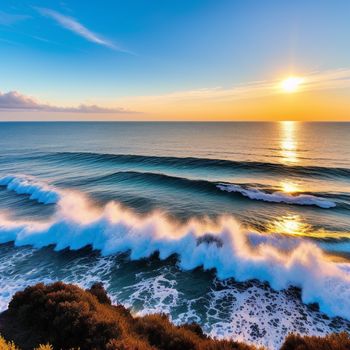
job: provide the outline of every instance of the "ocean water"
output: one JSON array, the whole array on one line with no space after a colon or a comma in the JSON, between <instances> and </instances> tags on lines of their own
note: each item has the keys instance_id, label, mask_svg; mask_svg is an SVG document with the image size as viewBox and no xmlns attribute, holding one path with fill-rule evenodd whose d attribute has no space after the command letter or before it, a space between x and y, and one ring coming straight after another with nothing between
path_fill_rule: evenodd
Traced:
<instances>
[{"instance_id":1,"label":"ocean water","mask_svg":"<svg viewBox=\"0 0 350 350\"><path fill-rule=\"evenodd\" d=\"M96 281L103 281L114 301L130 307L135 314L167 312L175 323L198 321L208 334L219 337L229 337L277 349L288 332L323 335L333 331L350 330L350 123L312 123L283 122L279 123L0 123L0 309L4 310L14 292L34 283L61 280L87 286Z\"/></svg>"}]
</instances>

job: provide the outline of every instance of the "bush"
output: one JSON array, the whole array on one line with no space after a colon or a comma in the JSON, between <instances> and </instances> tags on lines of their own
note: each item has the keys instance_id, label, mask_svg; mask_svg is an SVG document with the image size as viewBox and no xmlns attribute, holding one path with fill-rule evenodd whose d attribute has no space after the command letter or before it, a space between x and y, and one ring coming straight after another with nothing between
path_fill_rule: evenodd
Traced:
<instances>
[{"instance_id":1,"label":"bush","mask_svg":"<svg viewBox=\"0 0 350 350\"><path fill-rule=\"evenodd\" d=\"M106 291L104 288L102 283L94 283L90 289L87 289L87 291L96 297L100 303L104 304L111 305L111 300L108 296Z\"/></svg>"},{"instance_id":2,"label":"bush","mask_svg":"<svg viewBox=\"0 0 350 350\"><path fill-rule=\"evenodd\" d=\"M51 343L55 348L62 349L74 348L89 349L105 349L107 344L110 340L120 337L123 331L123 321L113 309L100 303L95 296L82 290L76 286L58 282L47 286L40 284L27 288L22 292L16 293L9 305L8 315L18 323L25 332L36 334L36 343Z\"/></svg>"},{"instance_id":3,"label":"bush","mask_svg":"<svg viewBox=\"0 0 350 350\"><path fill-rule=\"evenodd\" d=\"M173 326L166 315L149 315L138 319L136 325L136 329L137 333L144 335L150 344L160 350L180 350L187 349L189 350L196 349L196 345L199 341L198 336L194 333L184 328L178 328Z\"/></svg>"},{"instance_id":4,"label":"bush","mask_svg":"<svg viewBox=\"0 0 350 350\"><path fill-rule=\"evenodd\" d=\"M324 337L310 336L302 336L293 334L289 334L281 348L281 350L350 350L350 337L348 333L343 332L338 334L337 333L328 335Z\"/></svg>"},{"instance_id":5,"label":"bush","mask_svg":"<svg viewBox=\"0 0 350 350\"><path fill-rule=\"evenodd\" d=\"M137 333L147 339L149 343L157 349L162 350L227 350L252 350L256 349L255 347L232 341L211 339L205 336L199 325L194 323L190 324L185 324L177 327L172 324L166 315L157 314L155 315L149 315L137 319L135 327Z\"/></svg>"},{"instance_id":6,"label":"bush","mask_svg":"<svg viewBox=\"0 0 350 350\"><path fill-rule=\"evenodd\" d=\"M110 341L107 345L107 349L110 350L155 350L157 349L151 346L144 340L139 339L132 337L128 337L121 340L114 340Z\"/></svg>"}]
</instances>

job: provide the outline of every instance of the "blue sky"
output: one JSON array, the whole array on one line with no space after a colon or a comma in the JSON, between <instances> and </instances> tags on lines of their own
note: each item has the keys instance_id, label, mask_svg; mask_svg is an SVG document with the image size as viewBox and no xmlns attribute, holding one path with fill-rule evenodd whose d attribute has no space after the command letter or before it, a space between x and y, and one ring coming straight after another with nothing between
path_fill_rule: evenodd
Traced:
<instances>
[{"instance_id":1,"label":"blue sky","mask_svg":"<svg viewBox=\"0 0 350 350\"><path fill-rule=\"evenodd\" d=\"M128 108L133 109L132 96L158 96L175 92L201 89L230 88L237 85L274 79L297 72L303 74L350 68L350 48L349 44L350 26L350 2L346 0L271 1L249 0L175 0L38 1L3 0L0 5L0 93L14 91L54 105L70 106L82 104L101 104L112 106L126 97L129 102Z\"/></svg>"}]
</instances>

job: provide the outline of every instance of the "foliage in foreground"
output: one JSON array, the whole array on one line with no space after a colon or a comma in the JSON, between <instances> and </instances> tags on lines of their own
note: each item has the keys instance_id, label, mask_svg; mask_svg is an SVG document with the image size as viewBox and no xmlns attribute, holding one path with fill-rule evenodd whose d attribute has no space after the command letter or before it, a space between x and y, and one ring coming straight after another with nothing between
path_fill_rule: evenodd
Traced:
<instances>
[{"instance_id":1,"label":"foliage in foreground","mask_svg":"<svg viewBox=\"0 0 350 350\"><path fill-rule=\"evenodd\" d=\"M284 343L281 348L281 350L350 350L350 337L348 333L343 332L338 334L331 334L324 337L310 336L304 336L296 335L292 334L287 337Z\"/></svg>"},{"instance_id":2,"label":"foliage in foreground","mask_svg":"<svg viewBox=\"0 0 350 350\"><path fill-rule=\"evenodd\" d=\"M0 338L0 350L20 350L15 344L13 341L6 341L1 335ZM53 350L52 346L48 344L44 345L41 344L36 348L33 350Z\"/></svg>"},{"instance_id":3,"label":"foliage in foreground","mask_svg":"<svg viewBox=\"0 0 350 350\"><path fill-rule=\"evenodd\" d=\"M174 326L165 315L150 315L142 317L133 317L127 309L120 305L112 305L110 300L101 284L95 284L90 290L84 290L74 285L58 282L48 285L38 284L15 294L7 311L0 316L0 332L8 339L12 339L21 349L32 349L42 344L51 344L54 349L70 349L74 348L104 350L212 350L221 349L252 350L254 347L232 341L210 339L204 335L199 325Z\"/></svg>"},{"instance_id":4,"label":"foliage in foreground","mask_svg":"<svg viewBox=\"0 0 350 350\"><path fill-rule=\"evenodd\" d=\"M211 339L204 334L200 326L196 324L187 324L180 326L172 325L167 316L159 314L140 317L133 317L127 309L120 305L113 305L101 284L95 284L89 290L84 290L74 285L59 282L47 285L38 284L14 295L7 311L0 315L0 332L7 338L15 341L10 343L0 336L0 350L17 350L21 349L50 350L56 349L107 350L231 350L252 350L257 349L252 346L232 341ZM328 335L324 338L308 336L303 337L291 334L286 339L281 350L350 350L350 336L346 333Z\"/></svg>"}]
</instances>

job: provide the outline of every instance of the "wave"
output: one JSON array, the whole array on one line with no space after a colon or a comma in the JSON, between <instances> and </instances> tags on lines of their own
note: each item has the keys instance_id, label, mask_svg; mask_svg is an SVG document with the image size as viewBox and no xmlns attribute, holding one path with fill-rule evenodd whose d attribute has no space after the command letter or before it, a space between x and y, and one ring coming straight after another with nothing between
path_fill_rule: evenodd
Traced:
<instances>
[{"instance_id":1,"label":"wave","mask_svg":"<svg viewBox=\"0 0 350 350\"><path fill-rule=\"evenodd\" d=\"M240 171L250 171L281 175L296 176L331 177L349 178L350 174L350 169L346 168L336 167L306 166L286 165L276 163L245 161L239 161L205 158L183 157L148 156L142 155L120 154L94 153L84 152L57 152L41 155L41 158L57 161L90 162L95 163L132 164L144 166L161 167L169 167L185 169L194 169L203 168L227 170Z\"/></svg>"},{"instance_id":2,"label":"wave","mask_svg":"<svg viewBox=\"0 0 350 350\"><path fill-rule=\"evenodd\" d=\"M5 186L8 190L16 192L18 194L24 194L29 195L31 200L35 200L40 203L49 204L54 204L58 202L60 195L57 190L43 183L38 181L32 177L26 175L16 176L9 175L4 177L0 178L0 186Z\"/></svg>"},{"instance_id":3,"label":"wave","mask_svg":"<svg viewBox=\"0 0 350 350\"><path fill-rule=\"evenodd\" d=\"M254 200L260 200L268 202L279 203L293 204L300 205L314 205L325 209L335 207L336 203L322 198L307 194L293 195L281 192L267 193L257 189L249 188L249 189L241 187L242 186L231 184L220 184L216 186L222 191L239 193L248 198Z\"/></svg>"},{"instance_id":4,"label":"wave","mask_svg":"<svg viewBox=\"0 0 350 350\"><path fill-rule=\"evenodd\" d=\"M350 319L350 276L348 272L327 258L320 247L305 239L279 239L275 236L261 236L247 232L230 216L223 216L214 223L208 220L199 221L192 218L186 225L171 221L164 213L155 212L147 216L139 216L113 202L109 202L103 209L97 209L90 206L88 199L81 194L65 191L58 199L54 216L46 222L20 221L12 221L0 215L0 243L13 241L17 246L28 245L38 248L54 244L56 250L69 249L79 249L89 245L100 251L102 255L108 255L129 252L131 259L140 259L149 257L157 251L161 260L173 255L177 255L180 267L186 271L200 266L206 269L215 269L219 279L233 278L240 282L255 279L269 282L272 288L279 290L294 286L302 288L302 298L305 303L318 302L321 310L332 316L339 316Z\"/></svg>"},{"instance_id":5,"label":"wave","mask_svg":"<svg viewBox=\"0 0 350 350\"><path fill-rule=\"evenodd\" d=\"M183 189L187 189L191 191L197 191L209 193L216 193L218 189L226 192L237 193L250 199L276 203L283 203L297 205L302 205L317 206L323 208L331 208L337 206L334 202L317 196L308 194L292 195L280 192L268 193L257 189L251 188L248 189L236 184L226 183L218 183L205 180L192 179L172 176L161 173L142 172L132 171L120 171L106 175L83 180L84 184L88 182L96 183L100 184L105 182L108 183L120 183L126 181L130 182L134 185L137 183L161 186L178 187ZM82 180L77 180L76 184L81 184Z\"/></svg>"}]
</instances>

